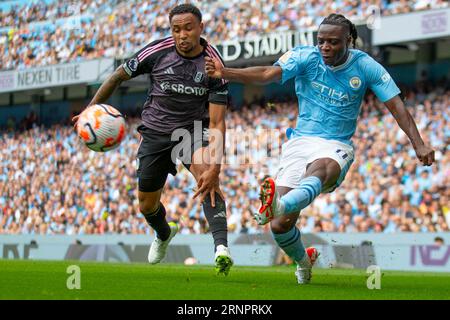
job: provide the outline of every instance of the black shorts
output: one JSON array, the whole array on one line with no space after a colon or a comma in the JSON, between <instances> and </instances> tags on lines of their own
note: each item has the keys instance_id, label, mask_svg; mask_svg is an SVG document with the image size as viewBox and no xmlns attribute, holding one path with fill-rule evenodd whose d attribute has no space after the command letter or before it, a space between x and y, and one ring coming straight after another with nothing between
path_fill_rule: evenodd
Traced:
<instances>
[{"instance_id":1,"label":"black shorts","mask_svg":"<svg viewBox=\"0 0 450 320\"><path fill-rule=\"evenodd\" d=\"M141 136L141 141L138 149L137 158L137 174L139 181L139 191L144 192L153 192L161 189L164 185L169 173L175 176L177 172L176 163L176 159L179 159L188 170L194 153L199 148L208 146L209 142L207 131L209 125L208 121L203 121L202 126L203 129L201 133L194 134L193 130L184 132L180 131L175 134L163 134L155 131L141 124L137 129Z\"/></svg>"}]
</instances>

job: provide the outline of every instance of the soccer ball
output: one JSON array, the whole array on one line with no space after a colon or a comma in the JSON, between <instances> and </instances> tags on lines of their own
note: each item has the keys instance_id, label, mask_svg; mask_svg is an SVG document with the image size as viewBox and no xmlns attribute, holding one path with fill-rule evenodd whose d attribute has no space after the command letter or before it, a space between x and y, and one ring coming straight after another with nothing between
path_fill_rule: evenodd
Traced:
<instances>
[{"instance_id":1,"label":"soccer ball","mask_svg":"<svg viewBox=\"0 0 450 320\"><path fill-rule=\"evenodd\" d=\"M126 128L124 117L118 110L111 106L104 104L97 104L89 107L82 112L77 122L77 131L78 135L88 148L97 152L103 152L117 148L120 144L124 137Z\"/></svg>"}]
</instances>

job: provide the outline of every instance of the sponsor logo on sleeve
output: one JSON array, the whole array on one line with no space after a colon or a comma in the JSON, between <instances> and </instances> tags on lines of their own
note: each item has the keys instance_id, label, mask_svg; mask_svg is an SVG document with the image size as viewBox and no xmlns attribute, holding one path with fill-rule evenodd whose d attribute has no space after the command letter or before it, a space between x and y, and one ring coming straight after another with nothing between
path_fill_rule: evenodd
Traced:
<instances>
[{"instance_id":1,"label":"sponsor logo on sleeve","mask_svg":"<svg viewBox=\"0 0 450 320\"><path fill-rule=\"evenodd\" d=\"M279 59L280 62L284 64L284 62L285 64L292 55L293 53L292 51L288 51L282 55Z\"/></svg>"},{"instance_id":2,"label":"sponsor logo on sleeve","mask_svg":"<svg viewBox=\"0 0 450 320\"><path fill-rule=\"evenodd\" d=\"M387 82L392 78L390 76L387 72L381 77L382 81L386 83Z\"/></svg>"},{"instance_id":3,"label":"sponsor logo on sleeve","mask_svg":"<svg viewBox=\"0 0 450 320\"><path fill-rule=\"evenodd\" d=\"M130 71L135 72L137 70L139 62L138 62L137 58L132 58L134 59L129 60L127 64L128 67Z\"/></svg>"}]
</instances>

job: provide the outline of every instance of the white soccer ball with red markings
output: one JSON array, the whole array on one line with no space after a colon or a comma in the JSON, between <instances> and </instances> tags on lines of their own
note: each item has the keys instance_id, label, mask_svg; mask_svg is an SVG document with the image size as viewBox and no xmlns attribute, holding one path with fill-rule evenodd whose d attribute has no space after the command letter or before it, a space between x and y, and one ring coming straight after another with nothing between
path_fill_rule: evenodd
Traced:
<instances>
[{"instance_id":1,"label":"white soccer ball with red markings","mask_svg":"<svg viewBox=\"0 0 450 320\"><path fill-rule=\"evenodd\" d=\"M82 112L77 122L77 131L78 135L88 148L97 152L105 152L117 148L125 137L126 125L123 115L116 109L110 105L102 104L97 104L89 107Z\"/></svg>"}]
</instances>

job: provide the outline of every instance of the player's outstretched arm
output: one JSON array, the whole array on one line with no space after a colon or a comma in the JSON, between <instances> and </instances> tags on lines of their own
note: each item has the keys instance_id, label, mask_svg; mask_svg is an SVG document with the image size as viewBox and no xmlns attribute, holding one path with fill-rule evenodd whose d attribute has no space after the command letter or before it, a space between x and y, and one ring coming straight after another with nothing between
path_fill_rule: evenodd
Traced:
<instances>
[{"instance_id":1,"label":"player's outstretched arm","mask_svg":"<svg viewBox=\"0 0 450 320\"><path fill-rule=\"evenodd\" d=\"M124 81L128 80L131 78L125 71L122 66L119 66L102 84L96 93L91 101L88 106L92 106L90 105L105 103L113 93L120 85ZM74 128L76 129L77 122L79 117L79 115L72 117L72 121L74 124Z\"/></svg>"},{"instance_id":2,"label":"player's outstretched arm","mask_svg":"<svg viewBox=\"0 0 450 320\"><path fill-rule=\"evenodd\" d=\"M205 57L205 70L208 76L215 78L219 78L225 79L231 81L244 83L265 84L272 82L279 81L282 75L282 71L281 67L277 66L261 66L245 68L227 68L223 67L221 63L215 59L209 57Z\"/></svg>"},{"instance_id":3,"label":"player's outstretched arm","mask_svg":"<svg viewBox=\"0 0 450 320\"><path fill-rule=\"evenodd\" d=\"M398 95L393 98L385 102L385 104L394 117L396 121L408 137L412 144L415 150L417 156L422 163L427 166L430 166L435 160L434 150L430 147L425 144L418 130L414 120L411 114L409 113L400 97Z\"/></svg>"},{"instance_id":4,"label":"player's outstretched arm","mask_svg":"<svg viewBox=\"0 0 450 320\"><path fill-rule=\"evenodd\" d=\"M124 81L131 79L131 78L125 71L122 66L119 66L103 83L98 90L89 104L90 105L105 103L117 88Z\"/></svg>"}]
</instances>

